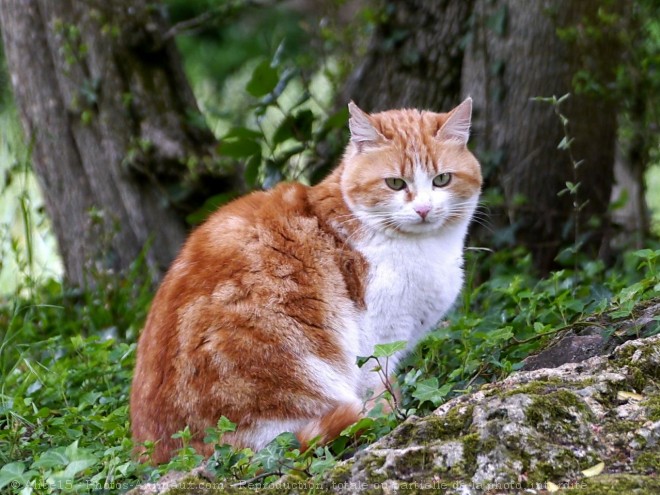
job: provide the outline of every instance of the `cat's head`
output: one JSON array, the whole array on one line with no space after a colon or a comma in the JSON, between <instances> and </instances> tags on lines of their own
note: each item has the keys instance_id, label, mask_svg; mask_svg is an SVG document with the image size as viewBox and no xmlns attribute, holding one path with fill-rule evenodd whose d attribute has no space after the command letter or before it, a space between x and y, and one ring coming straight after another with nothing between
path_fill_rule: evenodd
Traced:
<instances>
[{"instance_id":1,"label":"cat's head","mask_svg":"<svg viewBox=\"0 0 660 495\"><path fill-rule=\"evenodd\" d=\"M342 194L349 207L365 226L392 234L415 235L435 234L448 225L467 224L474 212L480 191L482 180L479 163L467 148L471 120L472 100L468 98L450 112L441 114L415 110L393 110L370 115L359 109L353 102L349 103L351 140L345 156L341 179Z\"/></svg>"}]
</instances>

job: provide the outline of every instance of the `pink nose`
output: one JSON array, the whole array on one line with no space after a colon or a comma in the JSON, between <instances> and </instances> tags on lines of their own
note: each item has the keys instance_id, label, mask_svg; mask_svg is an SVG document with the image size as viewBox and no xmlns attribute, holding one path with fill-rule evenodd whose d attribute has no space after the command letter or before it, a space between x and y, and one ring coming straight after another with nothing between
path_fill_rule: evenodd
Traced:
<instances>
[{"instance_id":1,"label":"pink nose","mask_svg":"<svg viewBox=\"0 0 660 495\"><path fill-rule=\"evenodd\" d=\"M421 205L414 207L415 212L423 219L425 219L431 209L432 208L428 205Z\"/></svg>"}]
</instances>

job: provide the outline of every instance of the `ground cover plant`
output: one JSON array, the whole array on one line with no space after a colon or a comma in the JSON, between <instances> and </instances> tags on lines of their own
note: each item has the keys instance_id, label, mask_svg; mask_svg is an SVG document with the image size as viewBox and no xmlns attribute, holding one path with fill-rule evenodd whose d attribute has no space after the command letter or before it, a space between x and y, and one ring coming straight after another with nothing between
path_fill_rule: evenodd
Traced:
<instances>
[{"instance_id":1,"label":"ground cover plant","mask_svg":"<svg viewBox=\"0 0 660 495\"><path fill-rule=\"evenodd\" d=\"M55 281L35 288L3 305L0 320L4 332L0 346L1 381L0 386L0 490L4 493L56 493L64 490L85 493L114 488L126 489L148 480L155 481L170 470L191 470L202 460L188 444L189 431L179 432L185 446L169 464L157 467L136 463L132 458L128 414L128 395L135 353L135 340L146 313L151 291L141 275L144 266L137 262L133 275L122 282L107 280L103 286L85 291L69 292ZM286 473L303 478L318 475L335 462L390 431L406 416L426 414L448 399L503 376L520 367L523 359L555 334L592 316L606 313L614 320L630 316L638 305L656 296L660 288L660 250L646 249L628 254L618 266L608 269L599 261L583 261L575 272L572 266L540 279L532 275L530 256L520 250L496 252L469 251L467 262L469 277L461 302L445 324L429 335L405 364L398 376L404 398L389 415L376 413L356 424L330 445L313 448L300 455L294 436L283 434L262 451L236 450L220 443L207 467L208 472L237 484L258 478L259 482L269 482ZM397 343L379 346L371 357L365 355L362 365L385 370L388 354L397 349ZM235 425L222 417L217 428L208 432L207 441L215 442ZM475 283L477 270L488 275L483 283Z\"/></svg>"}]
</instances>

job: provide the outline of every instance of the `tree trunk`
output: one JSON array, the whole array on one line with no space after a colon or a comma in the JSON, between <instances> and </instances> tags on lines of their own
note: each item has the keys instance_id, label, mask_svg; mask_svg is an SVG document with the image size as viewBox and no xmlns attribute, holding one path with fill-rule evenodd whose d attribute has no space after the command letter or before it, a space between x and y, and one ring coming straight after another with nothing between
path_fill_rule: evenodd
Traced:
<instances>
[{"instance_id":1,"label":"tree trunk","mask_svg":"<svg viewBox=\"0 0 660 495\"><path fill-rule=\"evenodd\" d=\"M468 22L474 0L403 0L396 2L389 2L385 9L388 15L385 21L378 26L371 40L366 56L349 79L343 92L343 100L353 99L362 108L368 111L383 110L398 107L413 107L439 111L449 110L460 102L463 47L468 28Z\"/></svg>"},{"instance_id":2,"label":"tree trunk","mask_svg":"<svg viewBox=\"0 0 660 495\"><path fill-rule=\"evenodd\" d=\"M173 41L167 38L167 26L160 11L146 0L79 1L71 0L5 0L0 11L0 23L11 81L26 137L32 148L32 161L44 194L46 207L53 224L69 283L80 285L88 283L95 270L125 271L147 243L146 259L158 279L177 252L186 234L185 214L213 189L218 192L235 187L235 175L213 171L212 155L216 141L204 124L182 69Z\"/></svg>"},{"instance_id":3,"label":"tree trunk","mask_svg":"<svg viewBox=\"0 0 660 495\"><path fill-rule=\"evenodd\" d=\"M604 95L574 94L559 108L569 118L568 132L573 141L571 151L576 161L582 161L575 175L573 164L566 150L557 149L565 134L560 120L549 103L533 101L533 97L548 97L574 93L573 80L580 69L603 85L613 80L619 48L603 27L603 36L582 46L559 39L558 28L571 28L565 33L579 39L586 26L598 25L597 12L602 3L598 0L569 1L528 0L478 0L474 12L475 26L471 43L467 50L462 87L475 98L475 132L489 185L499 183L503 190L507 216L515 232L515 240L532 250L536 266L543 271L551 269L560 247L577 241L586 242L584 248L595 255L606 237L608 209L612 186L617 123L616 103ZM567 181L580 184L577 194L557 194L565 189ZM605 54L607 60L597 59L599 53Z\"/></svg>"}]
</instances>

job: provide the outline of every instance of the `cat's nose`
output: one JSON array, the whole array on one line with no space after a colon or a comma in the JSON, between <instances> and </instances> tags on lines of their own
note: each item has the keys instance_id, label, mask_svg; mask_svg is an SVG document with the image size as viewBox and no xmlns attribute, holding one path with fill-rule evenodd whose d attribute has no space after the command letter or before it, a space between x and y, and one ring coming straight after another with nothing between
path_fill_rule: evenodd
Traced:
<instances>
[{"instance_id":1,"label":"cat's nose","mask_svg":"<svg viewBox=\"0 0 660 495\"><path fill-rule=\"evenodd\" d=\"M423 219L425 219L431 209L431 205L419 205L414 207L415 212Z\"/></svg>"}]
</instances>

